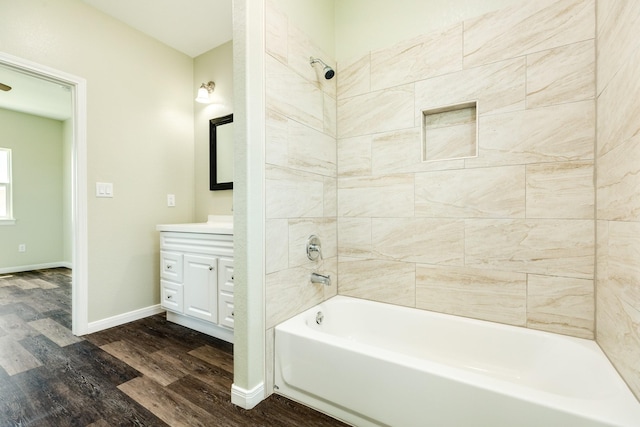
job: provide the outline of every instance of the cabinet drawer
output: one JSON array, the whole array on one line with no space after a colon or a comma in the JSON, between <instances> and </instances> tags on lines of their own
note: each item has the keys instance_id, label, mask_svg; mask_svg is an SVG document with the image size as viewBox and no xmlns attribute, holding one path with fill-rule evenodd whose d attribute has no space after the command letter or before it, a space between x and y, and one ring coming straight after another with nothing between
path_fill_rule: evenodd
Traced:
<instances>
[{"instance_id":1,"label":"cabinet drawer","mask_svg":"<svg viewBox=\"0 0 640 427\"><path fill-rule=\"evenodd\" d=\"M161 280L161 306L166 309L176 312L183 313L183 285L163 280Z\"/></svg>"},{"instance_id":2,"label":"cabinet drawer","mask_svg":"<svg viewBox=\"0 0 640 427\"><path fill-rule=\"evenodd\" d=\"M234 295L224 292L220 292L219 297L219 324L226 327L230 328L234 327Z\"/></svg>"},{"instance_id":3,"label":"cabinet drawer","mask_svg":"<svg viewBox=\"0 0 640 427\"><path fill-rule=\"evenodd\" d=\"M218 281L219 287L219 291L228 293L233 294L234 290L234 275L233 260L229 259L221 258L219 261Z\"/></svg>"},{"instance_id":4,"label":"cabinet drawer","mask_svg":"<svg viewBox=\"0 0 640 427\"><path fill-rule=\"evenodd\" d=\"M161 278L174 281L179 283L183 281L183 255L179 253L163 251L161 251Z\"/></svg>"}]
</instances>

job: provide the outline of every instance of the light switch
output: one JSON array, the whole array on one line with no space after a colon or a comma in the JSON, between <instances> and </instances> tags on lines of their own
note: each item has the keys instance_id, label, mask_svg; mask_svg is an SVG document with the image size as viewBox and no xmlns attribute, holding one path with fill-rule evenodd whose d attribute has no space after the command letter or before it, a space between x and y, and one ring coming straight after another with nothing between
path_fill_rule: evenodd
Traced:
<instances>
[{"instance_id":1,"label":"light switch","mask_svg":"<svg viewBox=\"0 0 640 427\"><path fill-rule=\"evenodd\" d=\"M173 194L167 194L167 206L170 207L175 207L176 205L175 195Z\"/></svg>"},{"instance_id":2,"label":"light switch","mask_svg":"<svg viewBox=\"0 0 640 427\"><path fill-rule=\"evenodd\" d=\"M113 196L113 183L107 183L97 182L96 185L96 197L108 198L112 198Z\"/></svg>"}]
</instances>

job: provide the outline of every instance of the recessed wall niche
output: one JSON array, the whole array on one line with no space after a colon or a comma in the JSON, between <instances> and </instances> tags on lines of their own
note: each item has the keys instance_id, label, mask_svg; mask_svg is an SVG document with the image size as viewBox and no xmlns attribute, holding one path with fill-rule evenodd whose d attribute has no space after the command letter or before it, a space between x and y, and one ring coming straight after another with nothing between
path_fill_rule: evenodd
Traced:
<instances>
[{"instance_id":1,"label":"recessed wall niche","mask_svg":"<svg viewBox=\"0 0 640 427\"><path fill-rule=\"evenodd\" d=\"M477 157L478 151L477 100L463 103L436 108L422 111L423 118L422 123L422 135L423 161L427 162L432 161L459 159Z\"/></svg>"}]
</instances>

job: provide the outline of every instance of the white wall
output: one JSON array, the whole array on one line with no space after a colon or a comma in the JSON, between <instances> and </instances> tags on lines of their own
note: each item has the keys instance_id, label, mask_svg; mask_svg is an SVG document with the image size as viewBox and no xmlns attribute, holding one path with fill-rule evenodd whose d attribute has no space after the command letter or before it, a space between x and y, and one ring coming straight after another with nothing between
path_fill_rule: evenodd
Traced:
<instances>
[{"instance_id":1,"label":"white wall","mask_svg":"<svg viewBox=\"0 0 640 427\"><path fill-rule=\"evenodd\" d=\"M95 321L159 303L159 271L158 236L154 226L159 223L190 222L194 220L193 127L193 59L134 30L77 0L0 0L0 51L42 64L86 79L88 96L87 148L89 321ZM114 183L114 199L95 199L96 181ZM178 204L173 209L166 206L166 193L175 193Z\"/></svg>"},{"instance_id":2,"label":"white wall","mask_svg":"<svg viewBox=\"0 0 640 427\"><path fill-rule=\"evenodd\" d=\"M215 84L215 90L210 96L212 104L195 104L194 130L195 140L195 222L206 222L208 214L232 215L233 190L210 191L209 186L209 120L233 113L233 49L232 42L230 41L199 56L194 59L194 87L212 80Z\"/></svg>"}]
</instances>

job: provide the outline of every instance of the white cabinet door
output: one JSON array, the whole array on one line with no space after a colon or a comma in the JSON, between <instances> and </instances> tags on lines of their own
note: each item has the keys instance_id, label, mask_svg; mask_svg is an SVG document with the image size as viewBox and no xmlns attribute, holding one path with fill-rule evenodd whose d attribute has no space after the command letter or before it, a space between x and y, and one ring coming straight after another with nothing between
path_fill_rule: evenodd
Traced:
<instances>
[{"instance_id":1,"label":"white cabinet door","mask_svg":"<svg viewBox=\"0 0 640 427\"><path fill-rule=\"evenodd\" d=\"M217 293L217 258L210 256L190 255L184 254L184 314L199 318L213 323L217 323L217 308L218 304Z\"/></svg>"}]
</instances>

